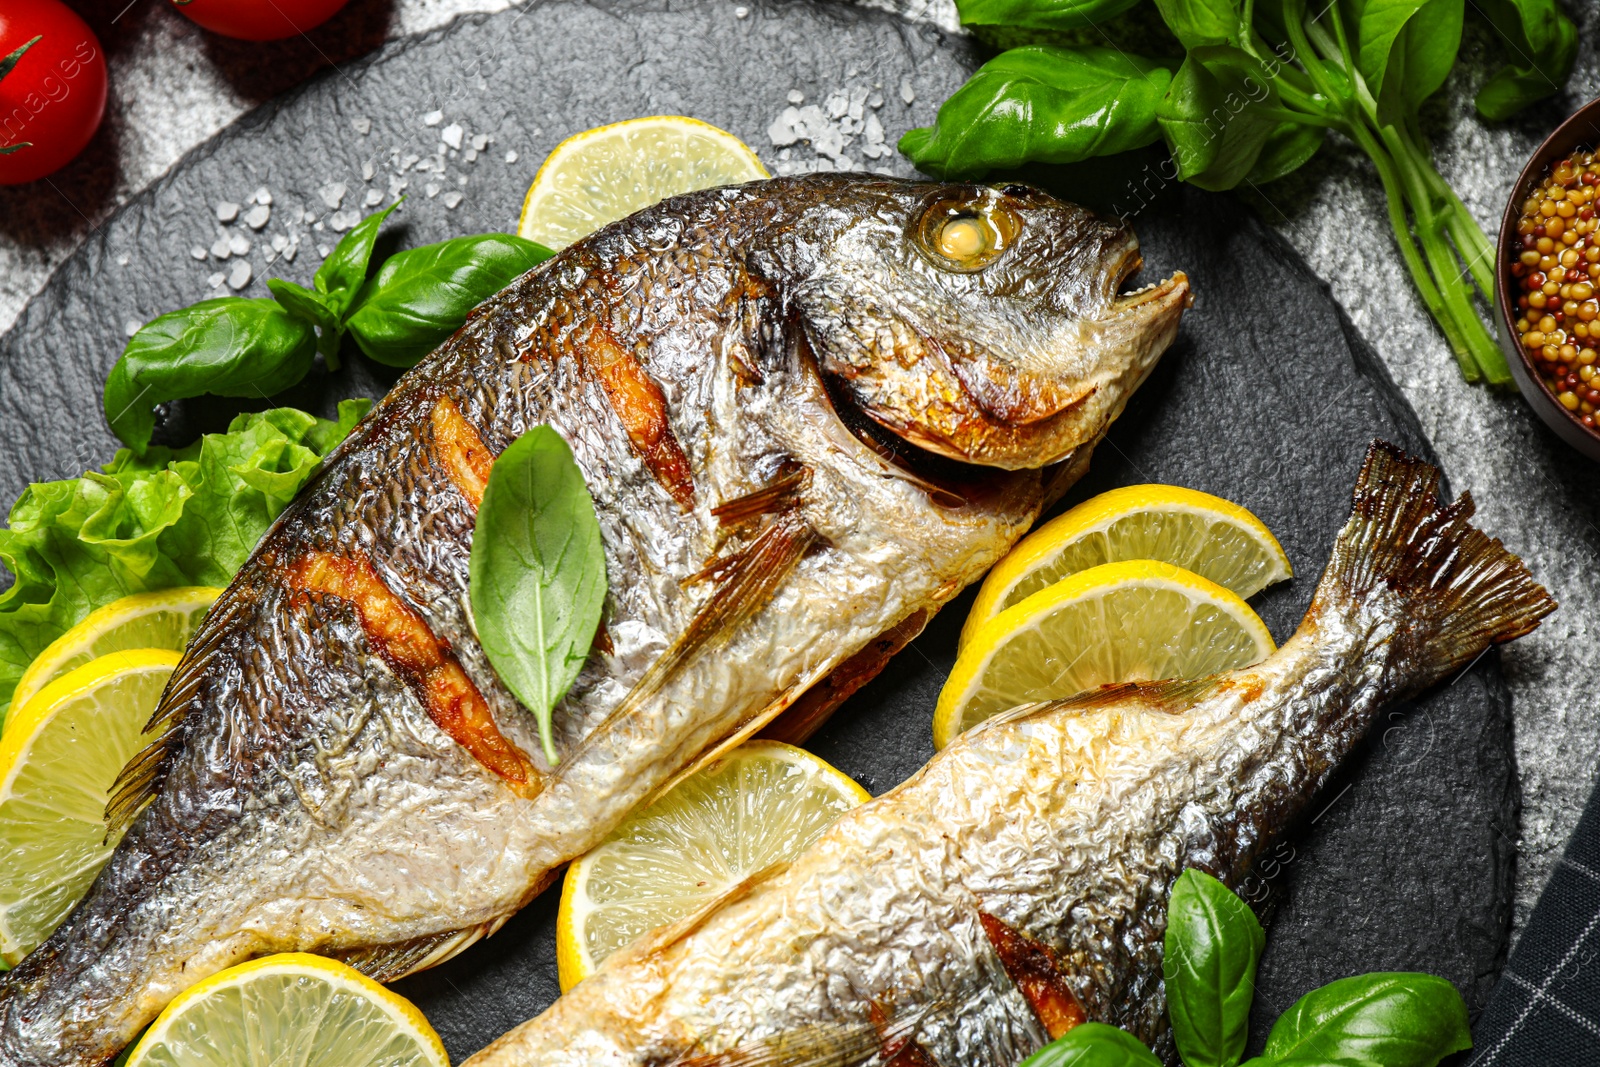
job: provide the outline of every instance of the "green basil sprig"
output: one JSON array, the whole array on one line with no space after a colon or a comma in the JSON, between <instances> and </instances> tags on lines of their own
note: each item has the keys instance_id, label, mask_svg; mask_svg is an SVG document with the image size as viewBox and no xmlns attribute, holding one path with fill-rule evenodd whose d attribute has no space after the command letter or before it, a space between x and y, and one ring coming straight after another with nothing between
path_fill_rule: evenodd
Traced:
<instances>
[{"instance_id":1,"label":"green basil sprig","mask_svg":"<svg viewBox=\"0 0 1600 1067\"><path fill-rule=\"evenodd\" d=\"M1332 130L1348 138L1372 160L1389 206L1387 216L1401 259L1468 381L1510 384L1510 367L1483 319L1493 304L1493 247L1479 224L1435 168L1417 110L1446 80L1460 53L1466 0L1150 0L1153 10L1117 0L957 0L964 21L992 27L995 39L1028 39L1114 15L1133 26L1157 15L1185 50L1181 61L1141 59L1108 49L1025 46L1000 53L943 104L932 127L909 131L899 147L919 168L946 178L979 178L993 170L1039 163L1073 163L1165 140L1179 179L1213 191L1276 180L1306 165ZM1577 30L1555 0L1483 0L1482 9L1506 42L1514 63L1491 77L1476 98L1484 116L1499 119L1559 90L1573 68ZM1137 196L1149 190L1149 172L1128 183Z\"/></svg>"},{"instance_id":2,"label":"green basil sprig","mask_svg":"<svg viewBox=\"0 0 1600 1067\"><path fill-rule=\"evenodd\" d=\"M1452 984L1431 975L1411 973L1376 973L1337 980L1305 995L1274 1023L1263 1054L1246 1062L1245 1067L1435 1067L1443 1057L1471 1047L1465 1004ZM1240 1067L1247 1035L1256 972L1265 936L1247 904L1214 877L1189 869L1174 884L1169 901L1163 976L1175 1044L1185 1067ZM1091 1023L1078 1026L1025 1061L1021 1067L1155 1067L1160 1061L1129 1034L1112 1027Z\"/></svg>"},{"instance_id":3,"label":"green basil sprig","mask_svg":"<svg viewBox=\"0 0 1600 1067\"><path fill-rule=\"evenodd\" d=\"M1481 115L1491 120L1505 120L1534 102L1554 95L1564 86L1574 66L1578 44L1576 28L1555 0L1482 0L1481 7L1496 30L1507 43L1507 51L1513 62L1487 79L1474 103Z\"/></svg>"},{"instance_id":4,"label":"green basil sprig","mask_svg":"<svg viewBox=\"0 0 1600 1067\"><path fill-rule=\"evenodd\" d=\"M598 521L583 477L565 440L552 427L539 426L519 437L495 460L476 521L469 564L469 596L478 638L497 675L536 718L546 757L553 766L558 761L551 730L551 712L576 678L590 650L600 620L607 588L605 559Z\"/></svg>"},{"instance_id":5,"label":"green basil sprig","mask_svg":"<svg viewBox=\"0 0 1600 1067\"><path fill-rule=\"evenodd\" d=\"M370 358L389 366L412 366L458 330L474 307L552 254L543 246L511 234L485 234L458 238L392 255L361 290L344 322L361 350Z\"/></svg>"},{"instance_id":6,"label":"green basil sprig","mask_svg":"<svg viewBox=\"0 0 1600 1067\"><path fill-rule=\"evenodd\" d=\"M475 306L554 253L540 245L508 234L470 235L391 256L369 282L368 275L378 232L398 203L363 220L344 235L316 272L310 288L280 279L267 281L273 300L229 297L208 300L155 318L134 334L108 378L103 396L108 423L121 440L142 456L154 432L154 408L161 403L205 395L265 398L299 383L311 370L319 351L329 370L338 370L340 345L348 332L372 359L394 366L412 366L462 325Z\"/></svg>"},{"instance_id":7,"label":"green basil sprig","mask_svg":"<svg viewBox=\"0 0 1600 1067\"><path fill-rule=\"evenodd\" d=\"M1160 138L1156 109L1173 77L1170 71L1157 61L1129 55L1113 48L1029 46L1006 51L980 68L964 86L941 106L935 127L909 131L899 146L920 168L934 174L977 177L993 169L1015 167L1027 161L1068 163L1142 147Z\"/></svg>"}]
</instances>

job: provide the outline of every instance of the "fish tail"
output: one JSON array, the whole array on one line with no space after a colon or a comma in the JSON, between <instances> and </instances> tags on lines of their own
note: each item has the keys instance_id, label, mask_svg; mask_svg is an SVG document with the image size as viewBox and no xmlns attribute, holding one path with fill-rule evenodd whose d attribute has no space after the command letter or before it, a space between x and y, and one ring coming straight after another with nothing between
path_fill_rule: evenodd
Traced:
<instances>
[{"instance_id":1,"label":"fish tail","mask_svg":"<svg viewBox=\"0 0 1600 1067\"><path fill-rule=\"evenodd\" d=\"M1438 502L1440 470L1384 441L1372 442L1353 493L1352 514L1339 536L1316 594L1313 617L1319 608L1370 621L1375 609L1393 628L1397 692L1417 692L1473 661L1489 646L1530 633L1557 605L1549 593L1535 581L1524 563L1499 542L1468 523L1475 509L1469 493L1444 506Z\"/></svg>"}]
</instances>

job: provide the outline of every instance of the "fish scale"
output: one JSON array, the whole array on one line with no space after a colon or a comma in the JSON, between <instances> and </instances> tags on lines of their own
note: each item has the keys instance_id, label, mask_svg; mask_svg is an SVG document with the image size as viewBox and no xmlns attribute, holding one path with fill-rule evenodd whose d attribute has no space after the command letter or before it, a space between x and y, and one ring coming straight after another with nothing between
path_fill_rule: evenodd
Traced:
<instances>
[{"instance_id":1,"label":"fish scale","mask_svg":"<svg viewBox=\"0 0 1600 1067\"><path fill-rule=\"evenodd\" d=\"M635 807L694 766L755 731L881 635L930 614L985 571L1030 525L1048 495L1042 469L1085 455L1172 339L1189 292L1181 274L1137 297L1116 294L1137 259L1128 230L1030 189L810 175L674 197L578 242L485 303L455 336L397 383L282 515L196 635L153 720L162 737L127 768L110 805L114 833L133 823L86 898L53 936L0 981L0 1067L102 1065L189 984L252 956L293 949L335 955L386 979L438 962L495 929ZM484 462L535 425L552 425L568 442L596 505L609 582L602 632L575 684L553 713L559 765L545 762L535 722L500 683L473 634L468 603L470 549ZM1028 385L1030 423L1003 424L988 389L970 393L941 353L975 353ZM981 261L952 261L936 243L952 204L1005 236ZM844 309L856 323L876 318L904 350L876 348L841 326ZM839 684L807 709L813 725L850 689ZM877 653L850 666L854 686L883 664ZM793 491L766 491L795 469L805 472ZM1049 396L1093 396L1046 411Z\"/></svg>"}]
</instances>

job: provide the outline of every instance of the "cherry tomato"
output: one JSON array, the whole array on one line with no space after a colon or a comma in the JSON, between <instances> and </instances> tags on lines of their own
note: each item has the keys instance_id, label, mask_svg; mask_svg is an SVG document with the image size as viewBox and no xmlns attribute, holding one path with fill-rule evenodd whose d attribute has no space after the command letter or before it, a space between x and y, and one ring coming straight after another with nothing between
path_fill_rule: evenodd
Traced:
<instances>
[{"instance_id":1,"label":"cherry tomato","mask_svg":"<svg viewBox=\"0 0 1600 1067\"><path fill-rule=\"evenodd\" d=\"M349 0L170 0L176 9L204 28L226 36L248 40L263 41L292 37L323 23L344 6Z\"/></svg>"},{"instance_id":2,"label":"cherry tomato","mask_svg":"<svg viewBox=\"0 0 1600 1067\"><path fill-rule=\"evenodd\" d=\"M13 185L36 180L57 170L82 151L102 121L107 95L107 75L103 48L87 24L59 0L0 0L0 184Z\"/></svg>"}]
</instances>

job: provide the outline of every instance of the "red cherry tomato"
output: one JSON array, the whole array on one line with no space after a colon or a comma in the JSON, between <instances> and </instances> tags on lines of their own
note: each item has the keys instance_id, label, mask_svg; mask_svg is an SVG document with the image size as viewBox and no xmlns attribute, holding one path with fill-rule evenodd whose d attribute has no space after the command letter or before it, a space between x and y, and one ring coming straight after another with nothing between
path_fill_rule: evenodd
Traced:
<instances>
[{"instance_id":1,"label":"red cherry tomato","mask_svg":"<svg viewBox=\"0 0 1600 1067\"><path fill-rule=\"evenodd\" d=\"M0 0L0 184L13 185L35 180L58 170L82 150L101 123L107 96L107 76L103 48L90 28L59 0Z\"/></svg>"},{"instance_id":2,"label":"red cherry tomato","mask_svg":"<svg viewBox=\"0 0 1600 1067\"><path fill-rule=\"evenodd\" d=\"M295 36L323 23L344 6L349 0L170 0L176 9L204 28L229 37L258 41L274 40Z\"/></svg>"}]
</instances>

